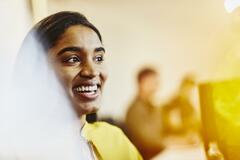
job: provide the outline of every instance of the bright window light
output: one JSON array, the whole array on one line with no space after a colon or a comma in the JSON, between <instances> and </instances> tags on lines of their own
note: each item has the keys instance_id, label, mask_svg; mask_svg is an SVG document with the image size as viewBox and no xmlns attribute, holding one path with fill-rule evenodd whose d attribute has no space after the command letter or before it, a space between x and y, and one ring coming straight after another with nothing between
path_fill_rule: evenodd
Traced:
<instances>
[{"instance_id":1,"label":"bright window light","mask_svg":"<svg viewBox=\"0 0 240 160\"><path fill-rule=\"evenodd\" d=\"M240 6L240 0L225 0L224 4L225 8L227 11L227 12L231 13L232 12L237 8Z\"/></svg>"}]
</instances>

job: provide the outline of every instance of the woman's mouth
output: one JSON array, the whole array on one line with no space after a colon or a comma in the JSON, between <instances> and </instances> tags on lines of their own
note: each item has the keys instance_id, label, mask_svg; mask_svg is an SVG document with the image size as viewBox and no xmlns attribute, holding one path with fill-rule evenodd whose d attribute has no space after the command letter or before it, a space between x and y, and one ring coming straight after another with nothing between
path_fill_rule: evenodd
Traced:
<instances>
[{"instance_id":1,"label":"woman's mouth","mask_svg":"<svg viewBox=\"0 0 240 160\"><path fill-rule=\"evenodd\" d=\"M88 84L82 84L84 85L80 85L73 87L73 93L82 100L87 101L91 101L96 99L100 94L100 85L96 84L86 85Z\"/></svg>"}]
</instances>

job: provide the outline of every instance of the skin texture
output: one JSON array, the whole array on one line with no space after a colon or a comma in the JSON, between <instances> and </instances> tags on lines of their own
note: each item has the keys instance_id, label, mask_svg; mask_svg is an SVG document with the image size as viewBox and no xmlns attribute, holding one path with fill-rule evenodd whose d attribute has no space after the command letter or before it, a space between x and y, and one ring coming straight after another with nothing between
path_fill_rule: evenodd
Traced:
<instances>
[{"instance_id":1,"label":"skin texture","mask_svg":"<svg viewBox=\"0 0 240 160\"><path fill-rule=\"evenodd\" d=\"M156 74L150 74L146 76L140 81L142 82L139 82L139 94L140 94L139 96L143 99L147 99L152 98L152 97L156 92L158 88L159 82L158 75Z\"/></svg>"},{"instance_id":2,"label":"skin texture","mask_svg":"<svg viewBox=\"0 0 240 160\"><path fill-rule=\"evenodd\" d=\"M54 47L49 50L49 58L50 62L56 70L57 75L62 83L72 103L75 110L80 117L86 114L92 113L97 111L99 107L101 100L103 88L105 82L107 78L106 68L105 66L104 59L105 51L102 44L97 35L93 30L87 27L80 25L76 25L68 28L61 36ZM97 84L98 88L94 95L88 95L76 91L76 88L80 86L92 86Z\"/></svg>"}]
</instances>

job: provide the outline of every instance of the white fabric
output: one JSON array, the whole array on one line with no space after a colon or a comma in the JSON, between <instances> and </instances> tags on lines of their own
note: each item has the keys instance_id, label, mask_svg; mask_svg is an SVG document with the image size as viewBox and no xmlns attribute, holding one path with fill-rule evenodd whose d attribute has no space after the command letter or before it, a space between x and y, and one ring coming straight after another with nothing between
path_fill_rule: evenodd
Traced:
<instances>
[{"instance_id":1,"label":"white fabric","mask_svg":"<svg viewBox=\"0 0 240 160\"><path fill-rule=\"evenodd\" d=\"M32 31L24 41L17 58L16 65L11 80L4 81L3 85L5 90L1 89L0 126L0 159L9 160L91 160L91 155L87 143L80 135L80 124L78 118L74 112L68 99L53 70L48 64L47 55L39 44Z\"/></svg>"}]
</instances>

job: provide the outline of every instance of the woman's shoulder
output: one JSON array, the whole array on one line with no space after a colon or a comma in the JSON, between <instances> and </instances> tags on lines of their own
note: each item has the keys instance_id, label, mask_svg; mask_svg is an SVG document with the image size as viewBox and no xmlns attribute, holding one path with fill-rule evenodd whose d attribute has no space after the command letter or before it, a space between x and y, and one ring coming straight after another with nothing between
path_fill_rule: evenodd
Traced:
<instances>
[{"instance_id":1,"label":"woman's shoulder","mask_svg":"<svg viewBox=\"0 0 240 160\"><path fill-rule=\"evenodd\" d=\"M99 132L103 131L105 132L107 131L115 133L117 132L121 132L121 129L117 127L106 122L100 121L96 121L98 122L90 123L86 123L84 127L84 129L92 132Z\"/></svg>"},{"instance_id":2,"label":"woman's shoulder","mask_svg":"<svg viewBox=\"0 0 240 160\"><path fill-rule=\"evenodd\" d=\"M84 127L83 134L84 132L84 137L86 138L93 143L96 147L98 151L103 158L105 160L111 159L111 158L115 157L115 159L120 159L137 160L141 160L141 156L139 154L137 150L124 134L121 129L108 123L104 122L97 122L93 123L87 123Z\"/></svg>"},{"instance_id":3,"label":"woman's shoulder","mask_svg":"<svg viewBox=\"0 0 240 160\"><path fill-rule=\"evenodd\" d=\"M122 140L126 138L126 137L122 130L116 126L110 124L106 122L98 121L99 122L89 123L85 124L84 128L83 129L84 137L90 140L99 141L103 141L103 143L113 143L122 139Z\"/></svg>"}]
</instances>

